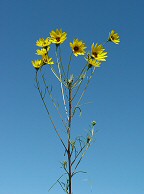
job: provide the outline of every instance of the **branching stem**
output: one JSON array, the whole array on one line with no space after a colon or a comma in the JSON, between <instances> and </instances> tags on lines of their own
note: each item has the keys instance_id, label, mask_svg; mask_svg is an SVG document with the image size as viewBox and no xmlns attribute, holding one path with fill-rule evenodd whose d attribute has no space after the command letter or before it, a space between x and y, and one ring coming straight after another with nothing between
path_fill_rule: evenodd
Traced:
<instances>
[{"instance_id":1,"label":"branching stem","mask_svg":"<svg viewBox=\"0 0 144 194\"><path fill-rule=\"evenodd\" d=\"M38 71L36 71L36 80L37 88L38 90L43 103L48 115L50 120L57 135L65 149L67 151L66 145L65 144L60 135L57 129L56 125L55 125L51 115L48 109L45 101L41 90L40 91L40 86L38 78Z\"/></svg>"}]
</instances>

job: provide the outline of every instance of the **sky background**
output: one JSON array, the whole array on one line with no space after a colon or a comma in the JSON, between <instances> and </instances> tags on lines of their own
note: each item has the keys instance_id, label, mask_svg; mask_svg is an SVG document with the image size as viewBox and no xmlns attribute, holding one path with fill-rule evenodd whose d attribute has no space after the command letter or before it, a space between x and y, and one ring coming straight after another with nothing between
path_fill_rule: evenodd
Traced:
<instances>
[{"instance_id":1,"label":"sky background","mask_svg":"<svg viewBox=\"0 0 144 194\"><path fill-rule=\"evenodd\" d=\"M35 42L41 37L46 38L51 30L61 28L68 33L68 38L61 48L63 55L66 64L71 51L68 43L75 38L85 41L89 50L93 42L103 43L107 38L110 31L114 29L120 34L121 42L119 46L111 43L107 44L105 47L108 52L108 59L96 72L91 82L82 103L93 102L82 107L83 112L80 118L78 113L73 125L73 134L77 135L83 134L92 120L97 120L95 142L90 149L78 169L87 171L87 174L79 174L74 178L73 187L73 194L144 194L144 81L143 46L144 28L143 24L144 18L144 14L143 10L144 4L144 0L130 1L118 0L100 1L92 0L88 1L72 0L40 0L0 0L0 35L1 39L0 44L0 86L1 90L0 95L0 194L47 194L50 187L62 173L60 162L64 160L62 146L53 130L35 86L35 70L31 64L31 60L39 58L34 54L36 49ZM45 67L44 71L49 79L50 85L57 89L58 83L56 79L50 73L49 68ZM81 56L78 65L75 60L73 69L77 69L78 73L85 62ZM51 194L64 193L58 184L50 192ZM58 126L60 125L52 105L48 105ZM56 99L61 103L61 98L56 89Z\"/></svg>"}]
</instances>

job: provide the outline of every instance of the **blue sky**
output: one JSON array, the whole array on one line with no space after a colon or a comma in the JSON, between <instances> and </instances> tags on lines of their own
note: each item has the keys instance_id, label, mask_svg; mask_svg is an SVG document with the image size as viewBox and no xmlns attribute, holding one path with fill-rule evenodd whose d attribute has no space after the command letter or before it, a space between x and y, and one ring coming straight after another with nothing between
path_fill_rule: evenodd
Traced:
<instances>
[{"instance_id":1,"label":"blue sky","mask_svg":"<svg viewBox=\"0 0 144 194\"><path fill-rule=\"evenodd\" d=\"M94 103L83 106L83 112L80 118L78 114L73 127L73 134L82 134L92 120L97 120L97 128L96 141L90 149L80 166L80 170L87 171L87 174L79 174L74 178L73 187L73 194L77 193L110 194L144 194L144 100L144 87L143 41L144 29L143 25L144 15L143 11L144 3L142 0L134 1L118 1L111 0L107 1L65 0L58 1L54 0L24 0L26 1L18 0L1 0L0 5L1 9L0 14L0 35L1 39L0 82L1 93L0 98L0 194L47 194L50 187L61 174L60 162L63 161L63 149L54 132L43 106L37 91L34 85L35 71L31 64L31 60L36 59L35 51L36 49L35 42L41 37L48 37L50 31L57 28L61 28L68 33L68 38L63 46L62 44L63 58L67 59L70 53L69 42L76 37L86 42L89 49L93 42L103 43L107 38L110 31L114 29L118 32L121 38L121 42L119 46L112 44L108 44L105 46L109 56L107 60L97 71L91 82L83 102L91 101ZM50 194L59 193L64 193L58 185L51 190ZM50 77L51 84L54 87L58 85L57 81L54 77ZM76 64L78 71L84 60L80 60L81 64ZM49 105L51 110L55 114L51 105ZM61 100L59 94L56 99Z\"/></svg>"}]
</instances>

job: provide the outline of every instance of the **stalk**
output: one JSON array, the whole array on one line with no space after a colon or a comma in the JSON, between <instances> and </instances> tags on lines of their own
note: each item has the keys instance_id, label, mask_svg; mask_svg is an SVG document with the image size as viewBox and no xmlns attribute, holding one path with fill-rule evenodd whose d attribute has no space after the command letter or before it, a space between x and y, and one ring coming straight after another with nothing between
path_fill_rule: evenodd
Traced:
<instances>
[{"instance_id":1,"label":"stalk","mask_svg":"<svg viewBox=\"0 0 144 194\"><path fill-rule=\"evenodd\" d=\"M68 173L69 179L69 188L68 186L69 190L69 194L72 194L72 172L71 157L71 144L70 140L71 136L71 130L72 114L72 83L69 83L69 89L68 87L69 91L69 113L68 128L68 146L67 150L68 158L68 169L69 175Z\"/></svg>"}]
</instances>

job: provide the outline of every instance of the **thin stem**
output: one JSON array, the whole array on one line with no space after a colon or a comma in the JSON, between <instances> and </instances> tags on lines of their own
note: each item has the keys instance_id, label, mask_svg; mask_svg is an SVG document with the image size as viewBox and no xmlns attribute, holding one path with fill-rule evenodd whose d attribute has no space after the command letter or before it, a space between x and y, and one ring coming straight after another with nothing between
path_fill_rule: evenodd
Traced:
<instances>
[{"instance_id":1,"label":"thin stem","mask_svg":"<svg viewBox=\"0 0 144 194\"><path fill-rule=\"evenodd\" d=\"M65 175L67 174L65 173L59 177L56 182L52 185L48 191L50 191L57 183L58 182L59 184L59 180Z\"/></svg>"},{"instance_id":2,"label":"thin stem","mask_svg":"<svg viewBox=\"0 0 144 194\"><path fill-rule=\"evenodd\" d=\"M71 157L71 144L70 140L71 136L71 130L72 114L72 83L70 83L69 86L69 113L68 128L68 146L67 150L68 158L68 162L69 178L69 194L72 194L72 172Z\"/></svg>"},{"instance_id":3,"label":"thin stem","mask_svg":"<svg viewBox=\"0 0 144 194\"><path fill-rule=\"evenodd\" d=\"M49 90L47 85L46 82L44 75L42 75L42 77L46 90L48 93L51 99L53 104L57 111L59 116L60 116L60 118L65 128L68 129L67 125L64 120L61 113L60 112L53 98L50 90Z\"/></svg>"},{"instance_id":4,"label":"thin stem","mask_svg":"<svg viewBox=\"0 0 144 194\"><path fill-rule=\"evenodd\" d=\"M51 115L47 107L46 103L42 94L42 91L40 90L40 86L38 78L38 71L36 71L36 80L37 88L38 90L43 103L48 115L50 120L57 135L65 149L67 152L67 149L64 142L63 141L59 133L58 132L57 127L55 125Z\"/></svg>"},{"instance_id":5,"label":"thin stem","mask_svg":"<svg viewBox=\"0 0 144 194\"><path fill-rule=\"evenodd\" d=\"M75 107L78 107L79 106L82 99L86 91L92 77L94 73L96 68L94 66L94 68L89 78L83 91ZM75 108L73 114L72 116L74 116L75 110Z\"/></svg>"},{"instance_id":6,"label":"thin stem","mask_svg":"<svg viewBox=\"0 0 144 194\"><path fill-rule=\"evenodd\" d=\"M83 153L81 157L77 163L74 169L72 176L74 175L77 168L81 161L85 155L90 146L90 144L88 144L85 151Z\"/></svg>"},{"instance_id":7,"label":"thin stem","mask_svg":"<svg viewBox=\"0 0 144 194\"><path fill-rule=\"evenodd\" d=\"M67 81L69 77L70 66L70 63L72 59L73 52L71 52L71 53L68 65L67 76Z\"/></svg>"},{"instance_id":8,"label":"thin stem","mask_svg":"<svg viewBox=\"0 0 144 194\"><path fill-rule=\"evenodd\" d=\"M72 177L73 176L78 173L88 173L84 171L78 171L74 173L73 173Z\"/></svg>"},{"instance_id":9,"label":"thin stem","mask_svg":"<svg viewBox=\"0 0 144 194\"><path fill-rule=\"evenodd\" d=\"M60 57L59 55L60 60L60 64L63 74L65 80L66 78L66 74L64 70L64 67L62 63L61 51L61 47L59 45L59 53Z\"/></svg>"},{"instance_id":10,"label":"thin stem","mask_svg":"<svg viewBox=\"0 0 144 194\"><path fill-rule=\"evenodd\" d=\"M81 76L84 71L85 75L86 73L87 72L89 68L87 69L86 70L87 65L87 63L82 70L76 81L74 82L73 87L75 87L78 83Z\"/></svg>"},{"instance_id":11,"label":"thin stem","mask_svg":"<svg viewBox=\"0 0 144 194\"><path fill-rule=\"evenodd\" d=\"M84 77L83 78L82 77L80 81L79 80L75 82L75 86L74 87L77 86L77 84L79 84L77 88L72 100L74 100L75 96L76 96L85 77L88 70L88 69L86 71L85 68L83 69L78 79L80 79L80 76L82 76L82 74L84 72ZM79 81L79 82L78 82Z\"/></svg>"},{"instance_id":12,"label":"thin stem","mask_svg":"<svg viewBox=\"0 0 144 194\"><path fill-rule=\"evenodd\" d=\"M67 86L62 82L61 78L57 75L57 74L53 67L51 65L51 69L56 78L60 81L59 82L63 83L64 84L63 85Z\"/></svg>"},{"instance_id":13,"label":"thin stem","mask_svg":"<svg viewBox=\"0 0 144 194\"><path fill-rule=\"evenodd\" d=\"M80 154L86 146L87 145L84 145L75 157L72 163L71 164L72 166Z\"/></svg>"},{"instance_id":14,"label":"thin stem","mask_svg":"<svg viewBox=\"0 0 144 194\"><path fill-rule=\"evenodd\" d=\"M110 41L108 40L106 41L102 44L103 46L108 42Z\"/></svg>"},{"instance_id":15,"label":"thin stem","mask_svg":"<svg viewBox=\"0 0 144 194\"><path fill-rule=\"evenodd\" d=\"M67 117L68 120L68 113L67 109L66 104L64 93L63 85L61 81L60 83L61 87L61 90L63 101L64 106ZM60 80L62 80L62 76L60 66L60 61L59 63L58 59L57 46L56 48L56 55L58 68L59 72Z\"/></svg>"}]
</instances>

